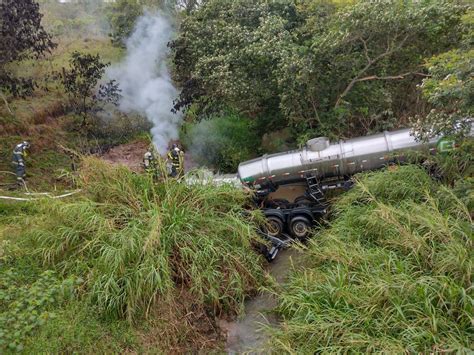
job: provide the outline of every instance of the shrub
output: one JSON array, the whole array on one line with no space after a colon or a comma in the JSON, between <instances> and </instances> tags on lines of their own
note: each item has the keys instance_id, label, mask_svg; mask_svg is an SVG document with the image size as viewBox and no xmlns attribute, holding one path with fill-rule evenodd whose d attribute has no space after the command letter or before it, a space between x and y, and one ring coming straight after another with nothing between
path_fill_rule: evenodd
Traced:
<instances>
[{"instance_id":1,"label":"shrub","mask_svg":"<svg viewBox=\"0 0 474 355\"><path fill-rule=\"evenodd\" d=\"M138 136L149 133L152 126L146 118L139 115L127 115L117 112L110 113L103 112L98 115L96 119L92 121L88 127L87 133L89 138L96 140L98 145L112 146L121 143L125 143Z\"/></svg>"},{"instance_id":2,"label":"shrub","mask_svg":"<svg viewBox=\"0 0 474 355\"><path fill-rule=\"evenodd\" d=\"M23 285L19 283L19 276L17 271L13 269L7 269L0 272L0 349L7 349L11 351L21 351L23 348L23 339L30 334L36 328L40 327L50 318L55 316L54 312L50 312L50 308L71 297L74 291L74 284L78 281L72 278L60 281L52 271L45 271L31 284Z\"/></svg>"},{"instance_id":3,"label":"shrub","mask_svg":"<svg viewBox=\"0 0 474 355\"><path fill-rule=\"evenodd\" d=\"M223 116L219 116L188 126L186 132L183 136L183 142L192 156L199 164L213 167L223 172L236 172L239 163L254 157L258 154L257 149L260 143L253 123L250 119L242 117L232 113Z\"/></svg>"}]
</instances>

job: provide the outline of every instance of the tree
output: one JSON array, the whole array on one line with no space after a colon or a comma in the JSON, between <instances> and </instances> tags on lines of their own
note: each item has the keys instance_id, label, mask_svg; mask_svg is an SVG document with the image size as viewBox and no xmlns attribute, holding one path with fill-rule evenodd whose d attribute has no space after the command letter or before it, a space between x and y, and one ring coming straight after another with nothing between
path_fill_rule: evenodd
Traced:
<instances>
[{"instance_id":1,"label":"tree","mask_svg":"<svg viewBox=\"0 0 474 355\"><path fill-rule=\"evenodd\" d=\"M131 34L135 25L137 18L143 14L143 8L137 0L119 0L107 7L107 18L111 28L110 36L113 44L120 46L125 46L125 41Z\"/></svg>"},{"instance_id":2,"label":"tree","mask_svg":"<svg viewBox=\"0 0 474 355\"><path fill-rule=\"evenodd\" d=\"M182 21L179 37L170 44L174 54L175 78L183 89L182 94L176 103L175 109L187 109L193 102L200 113L209 114L225 106L232 106L249 115L278 115L279 97L277 79L274 73L288 43L292 41L290 31L299 20L295 6L290 1L272 2L247 0L227 1L212 0L205 3Z\"/></svg>"},{"instance_id":3,"label":"tree","mask_svg":"<svg viewBox=\"0 0 474 355\"><path fill-rule=\"evenodd\" d=\"M111 63L103 63L99 55L83 54L76 51L71 54L69 71L63 68L62 81L64 87L77 111L82 117L82 126L86 125L89 111L99 108L98 104L102 102L117 104L120 97L118 84L113 80L101 85L97 88L98 83L102 78L105 72L105 68Z\"/></svg>"},{"instance_id":4,"label":"tree","mask_svg":"<svg viewBox=\"0 0 474 355\"><path fill-rule=\"evenodd\" d=\"M413 126L419 139L425 139L439 135L450 135L463 136L471 132L474 114L474 51L473 47L474 35L474 11L470 10L463 18L464 28L464 39L461 48L454 49L428 59L424 65L429 74L423 81L420 87L423 96L433 107L427 115L418 115L414 117Z\"/></svg>"},{"instance_id":5,"label":"tree","mask_svg":"<svg viewBox=\"0 0 474 355\"><path fill-rule=\"evenodd\" d=\"M424 109L425 102L417 93L417 85L429 74L423 67L423 59L447 50L460 43L460 19L466 8L447 1L400 2L387 0L379 1L338 2L319 0L290 1L240 0L233 1L209 0L183 19L179 36L171 44L175 69L175 79L183 89L174 109L190 109L201 117L226 107L230 107L263 123L263 130L273 130L289 125L298 136L306 133L310 135L350 136L406 123L402 119Z\"/></svg>"},{"instance_id":6,"label":"tree","mask_svg":"<svg viewBox=\"0 0 474 355\"><path fill-rule=\"evenodd\" d=\"M30 58L38 58L54 49L56 45L52 40L51 36L45 31L41 24L42 15L39 11L39 4L32 0L3 0L0 4L0 26L1 30L0 53L0 89L3 100L7 103L4 94L11 94L15 96L25 96L31 94L35 86L34 82L31 78L17 77L8 71L7 66L14 62Z\"/></svg>"},{"instance_id":7,"label":"tree","mask_svg":"<svg viewBox=\"0 0 474 355\"><path fill-rule=\"evenodd\" d=\"M417 86L428 74L423 68L423 58L443 51L460 42L460 19L465 9L450 2L422 2L363 1L344 7L329 16L329 20L322 22L303 50L292 50L280 66L279 81L283 94L281 107L299 131L309 130L339 136L348 136L391 127L393 120L396 125L404 124L403 118L423 107L417 94Z\"/></svg>"},{"instance_id":8,"label":"tree","mask_svg":"<svg viewBox=\"0 0 474 355\"><path fill-rule=\"evenodd\" d=\"M138 17L142 16L145 12L147 10L153 11L159 9L169 12L178 11L183 11L189 14L200 6L205 1L201 0L118 0L109 5L106 10L106 14L111 30L109 34L114 45L121 46L125 46L125 41L132 33Z\"/></svg>"}]
</instances>

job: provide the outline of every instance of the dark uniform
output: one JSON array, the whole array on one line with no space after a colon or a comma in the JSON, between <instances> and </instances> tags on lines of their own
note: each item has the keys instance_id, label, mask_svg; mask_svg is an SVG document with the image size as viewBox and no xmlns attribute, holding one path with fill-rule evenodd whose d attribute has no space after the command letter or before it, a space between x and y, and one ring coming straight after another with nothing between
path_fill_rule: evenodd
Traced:
<instances>
[{"instance_id":1,"label":"dark uniform","mask_svg":"<svg viewBox=\"0 0 474 355\"><path fill-rule=\"evenodd\" d=\"M23 180L26 178L26 168L25 163L26 151L30 146L31 145L27 142L25 141L21 143L17 145L16 145L13 151L13 157L12 162L15 168L15 172L17 177L17 181L21 182Z\"/></svg>"},{"instance_id":2,"label":"dark uniform","mask_svg":"<svg viewBox=\"0 0 474 355\"><path fill-rule=\"evenodd\" d=\"M183 175L184 173L184 154L179 148L176 144L174 144L168 154L168 160L171 164L171 171L170 176L175 177L179 177Z\"/></svg>"}]
</instances>

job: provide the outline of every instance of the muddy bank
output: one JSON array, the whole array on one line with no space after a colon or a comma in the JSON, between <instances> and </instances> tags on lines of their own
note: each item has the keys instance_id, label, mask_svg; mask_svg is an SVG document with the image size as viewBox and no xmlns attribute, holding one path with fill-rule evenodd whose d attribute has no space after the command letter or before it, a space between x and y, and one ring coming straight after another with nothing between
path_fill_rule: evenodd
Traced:
<instances>
[{"instance_id":1,"label":"muddy bank","mask_svg":"<svg viewBox=\"0 0 474 355\"><path fill-rule=\"evenodd\" d=\"M271 311L276 307L277 303L276 299L269 293L265 292L249 300L245 304L245 313L241 318L231 322L223 320L220 321L220 326L227 338L225 351L229 354L252 353L259 353L268 352L268 338L262 329L262 325L278 325L278 317ZM271 276L275 279L277 283L283 283L294 265L296 266L301 258L301 253L293 249L288 249L279 253L275 261L271 263L268 270Z\"/></svg>"},{"instance_id":2,"label":"muddy bank","mask_svg":"<svg viewBox=\"0 0 474 355\"><path fill-rule=\"evenodd\" d=\"M149 148L150 142L143 140L138 140L136 141L119 145L109 149L106 153L102 154L101 158L113 164L120 164L129 167L132 171L139 172L143 171L142 162L143 164L143 157L145 153ZM197 165L192 158L191 154L184 153L184 165L185 171L189 171L192 169L197 167ZM162 156L166 160L166 154Z\"/></svg>"},{"instance_id":3,"label":"muddy bank","mask_svg":"<svg viewBox=\"0 0 474 355\"><path fill-rule=\"evenodd\" d=\"M120 145L112 148L102 155L102 159L114 164L119 164L124 165L128 167L133 171L137 172L142 170L142 162L144 153L148 150L149 143L142 141L136 141L129 143Z\"/></svg>"}]
</instances>

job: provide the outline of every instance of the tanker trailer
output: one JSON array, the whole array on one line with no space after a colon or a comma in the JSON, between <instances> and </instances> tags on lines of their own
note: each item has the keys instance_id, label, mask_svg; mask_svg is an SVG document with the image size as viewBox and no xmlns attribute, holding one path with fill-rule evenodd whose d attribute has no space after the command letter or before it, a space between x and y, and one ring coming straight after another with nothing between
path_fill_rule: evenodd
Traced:
<instances>
[{"instance_id":1,"label":"tanker trailer","mask_svg":"<svg viewBox=\"0 0 474 355\"><path fill-rule=\"evenodd\" d=\"M307 237L313 224L326 212L327 205L325 194L328 189L341 188L348 189L352 183L350 179L355 173L379 169L393 162L404 162L407 151L418 150L426 150L433 154L440 150L449 150L454 148L454 141L446 139L434 138L426 142L418 142L411 134L411 129L403 129L331 143L327 137L321 137L309 140L304 148L297 150L263 156L240 164L238 170L238 175L243 185L255 191L258 206L262 209L269 222L266 233L271 239L280 238L287 232L294 238L302 239Z\"/></svg>"}]
</instances>

